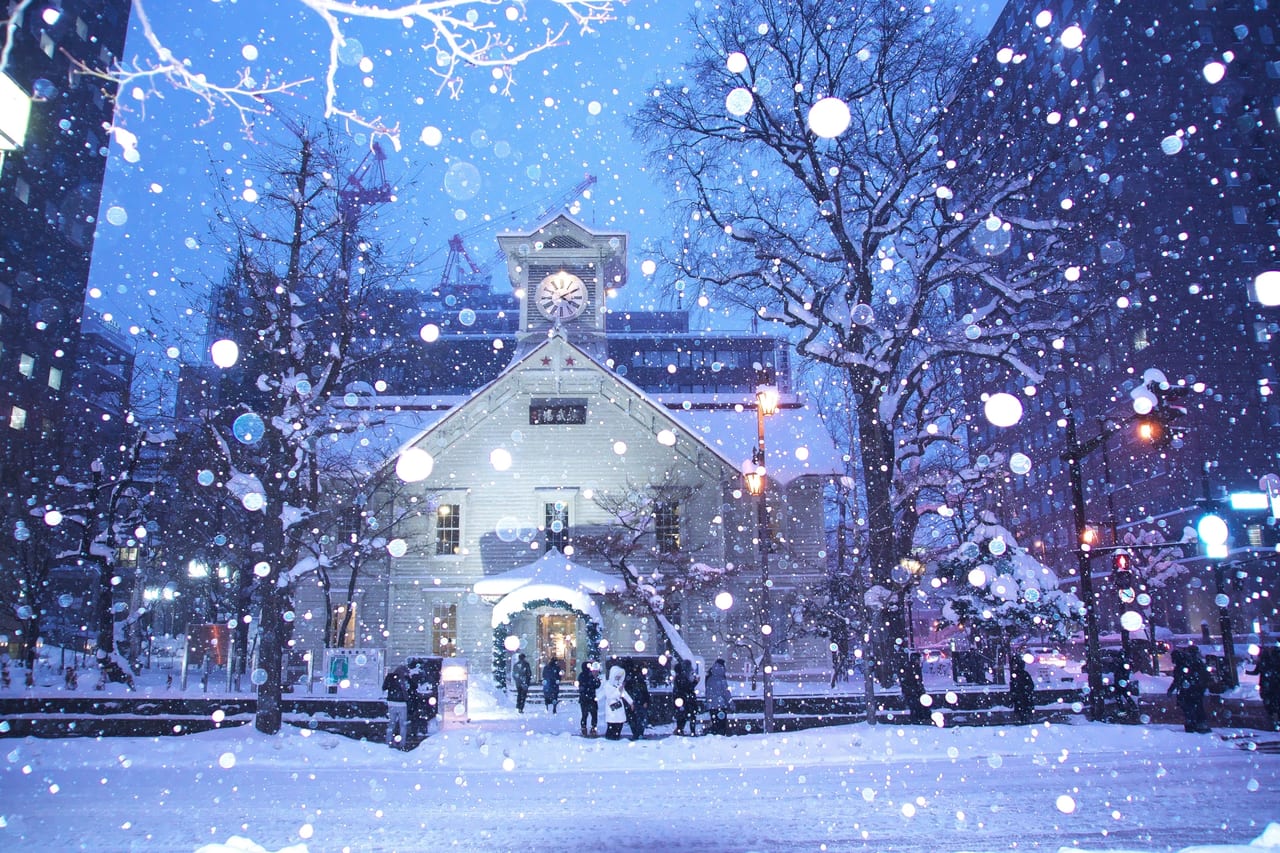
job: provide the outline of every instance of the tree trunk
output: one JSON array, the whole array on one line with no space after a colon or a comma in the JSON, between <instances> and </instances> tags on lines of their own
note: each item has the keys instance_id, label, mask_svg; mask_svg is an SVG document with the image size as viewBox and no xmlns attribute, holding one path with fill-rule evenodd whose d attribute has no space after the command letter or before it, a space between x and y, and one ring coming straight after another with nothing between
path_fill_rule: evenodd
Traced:
<instances>
[{"instance_id":1,"label":"tree trunk","mask_svg":"<svg viewBox=\"0 0 1280 853\"><path fill-rule=\"evenodd\" d=\"M284 532L279 519L268 516L264 519L263 558L269 565L269 571L262 579L262 588L259 630L258 660L255 680L263 680L258 688L255 727L264 734L276 734L281 727L282 675L283 654L282 603L283 590L279 584L282 568L281 561L286 558Z\"/></svg>"},{"instance_id":2,"label":"tree trunk","mask_svg":"<svg viewBox=\"0 0 1280 853\"><path fill-rule=\"evenodd\" d=\"M892 429L879 420L875 394L859 393L857 401L859 434L866 505L868 533L867 549L871 584L888 587L892 581L892 571L898 560L896 544L892 481L894 455ZM895 684L902 643L906 634L904 615L898 608L888 607L877 613L868 613L872 618L870 628L874 650L876 679L884 686Z\"/></svg>"}]
</instances>

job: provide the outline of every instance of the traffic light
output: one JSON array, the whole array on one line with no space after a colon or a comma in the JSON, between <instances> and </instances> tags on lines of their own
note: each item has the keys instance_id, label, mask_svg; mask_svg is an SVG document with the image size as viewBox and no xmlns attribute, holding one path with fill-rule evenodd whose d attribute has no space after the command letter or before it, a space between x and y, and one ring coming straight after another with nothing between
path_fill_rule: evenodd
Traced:
<instances>
[{"instance_id":1,"label":"traffic light","mask_svg":"<svg viewBox=\"0 0 1280 853\"><path fill-rule=\"evenodd\" d=\"M1129 589L1133 587L1132 556L1126 551L1117 551L1113 557L1113 578L1117 589Z\"/></svg>"},{"instance_id":2,"label":"traffic light","mask_svg":"<svg viewBox=\"0 0 1280 853\"><path fill-rule=\"evenodd\" d=\"M1186 385L1170 385L1161 375L1149 378L1145 385L1130 393L1134 400L1138 438L1157 449L1166 449L1178 436L1172 424L1188 412L1182 400L1191 390Z\"/></svg>"}]
</instances>

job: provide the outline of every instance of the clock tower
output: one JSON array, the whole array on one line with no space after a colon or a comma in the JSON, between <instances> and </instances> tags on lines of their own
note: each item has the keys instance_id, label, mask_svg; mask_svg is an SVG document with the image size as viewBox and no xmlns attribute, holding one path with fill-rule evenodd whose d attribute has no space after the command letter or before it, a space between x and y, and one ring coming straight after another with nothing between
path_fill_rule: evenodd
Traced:
<instances>
[{"instance_id":1,"label":"clock tower","mask_svg":"<svg viewBox=\"0 0 1280 853\"><path fill-rule=\"evenodd\" d=\"M627 240L626 233L604 233L591 230L561 213L530 233L505 232L496 237L506 258L509 278L520 302L519 351L535 346L555 330L603 363L606 357L605 322L609 292L626 284L627 274L626 258Z\"/></svg>"}]
</instances>

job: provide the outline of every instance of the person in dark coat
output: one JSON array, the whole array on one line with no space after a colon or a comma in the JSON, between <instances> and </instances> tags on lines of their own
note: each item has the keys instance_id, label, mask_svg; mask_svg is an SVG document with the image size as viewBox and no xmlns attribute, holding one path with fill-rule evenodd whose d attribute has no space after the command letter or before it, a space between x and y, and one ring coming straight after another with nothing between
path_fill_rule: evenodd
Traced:
<instances>
[{"instance_id":1,"label":"person in dark coat","mask_svg":"<svg viewBox=\"0 0 1280 853\"><path fill-rule=\"evenodd\" d=\"M626 666L626 674L624 683L625 691L632 697L632 702L628 707L627 723L631 733L631 740L638 740L642 738L647 727L650 701L650 695L647 683L647 669L638 664Z\"/></svg>"},{"instance_id":2,"label":"person in dark coat","mask_svg":"<svg viewBox=\"0 0 1280 853\"><path fill-rule=\"evenodd\" d=\"M516 706L519 713L523 712L532 678L531 667L524 653L520 653L513 667L513 681L516 691Z\"/></svg>"},{"instance_id":3,"label":"person in dark coat","mask_svg":"<svg viewBox=\"0 0 1280 853\"><path fill-rule=\"evenodd\" d=\"M1033 678L1027 669L1025 660L1022 655L1014 653L1010 660L1009 695L1009 703L1013 710L1015 722L1019 724L1028 724L1031 720L1035 705L1035 686Z\"/></svg>"},{"instance_id":4,"label":"person in dark coat","mask_svg":"<svg viewBox=\"0 0 1280 853\"><path fill-rule=\"evenodd\" d=\"M1209 675L1206 665L1199 648L1194 645L1185 649L1174 650L1172 654L1174 668L1173 679L1166 693L1176 696L1184 718L1184 728L1186 732L1206 733L1210 731L1204 706L1204 695L1208 687Z\"/></svg>"},{"instance_id":5,"label":"person in dark coat","mask_svg":"<svg viewBox=\"0 0 1280 853\"><path fill-rule=\"evenodd\" d=\"M725 663L722 658L716 660L707 673L705 680L705 697L710 719L708 729L709 733L724 735L728 733L728 715L731 699Z\"/></svg>"},{"instance_id":6,"label":"person in dark coat","mask_svg":"<svg viewBox=\"0 0 1280 853\"><path fill-rule=\"evenodd\" d=\"M1254 668L1248 674L1258 675L1258 691L1268 718L1269 727L1274 731L1280 731L1280 645L1274 644L1260 649Z\"/></svg>"},{"instance_id":7,"label":"person in dark coat","mask_svg":"<svg viewBox=\"0 0 1280 853\"><path fill-rule=\"evenodd\" d=\"M388 722L386 733L386 741L389 746L403 750L409 749L408 703L410 696L410 672L406 665L400 664L386 674L381 688L386 695Z\"/></svg>"},{"instance_id":8,"label":"person in dark coat","mask_svg":"<svg viewBox=\"0 0 1280 853\"><path fill-rule=\"evenodd\" d=\"M924 703L925 691L923 683L922 660L920 653L912 652L904 661L899 673L900 685L905 708L912 723L928 723L930 719L930 710Z\"/></svg>"},{"instance_id":9,"label":"person in dark coat","mask_svg":"<svg viewBox=\"0 0 1280 853\"><path fill-rule=\"evenodd\" d=\"M601 684L599 677L593 671L589 661L584 661L578 676L578 684L579 702L581 713L581 732L584 737L596 737L598 728L598 706L597 691Z\"/></svg>"},{"instance_id":10,"label":"person in dark coat","mask_svg":"<svg viewBox=\"0 0 1280 853\"><path fill-rule=\"evenodd\" d=\"M544 706L550 709L553 714L557 712L561 678L563 673L563 669L558 659L553 656L543 668L541 675Z\"/></svg>"},{"instance_id":11,"label":"person in dark coat","mask_svg":"<svg viewBox=\"0 0 1280 853\"><path fill-rule=\"evenodd\" d=\"M686 723L689 727L688 735L696 735L696 723L698 711L698 699L697 692L698 680L693 668L693 662L689 660L680 660L675 674L673 684L673 694L675 725L674 733L683 736Z\"/></svg>"}]
</instances>

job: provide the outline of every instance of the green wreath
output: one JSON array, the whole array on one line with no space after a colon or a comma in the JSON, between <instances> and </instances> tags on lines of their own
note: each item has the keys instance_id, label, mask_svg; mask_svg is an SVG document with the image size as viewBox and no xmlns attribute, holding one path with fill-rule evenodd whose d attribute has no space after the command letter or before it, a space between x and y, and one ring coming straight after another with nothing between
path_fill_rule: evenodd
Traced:
<instances>
[{"instance_id":1,"label":"green wreath","mask_svg":"<svg viewBox=\"0 0 1280 853\"><path fill-rule=\"evenodd\" d=\"M600 661L600 642L603 634L601 625L588 614L571 606L565 602L551 599L540 599L525 603L522 611L544 607L548 607L571 612L584 620L586 624L589 649L588 660ZM493 652L493 676L495 687L505 691L507 687L507 674L509 667L511 654L505 647L506 638L510 635L509 622L505 622L494 629Z\"/></svg>"}]
</instances>

